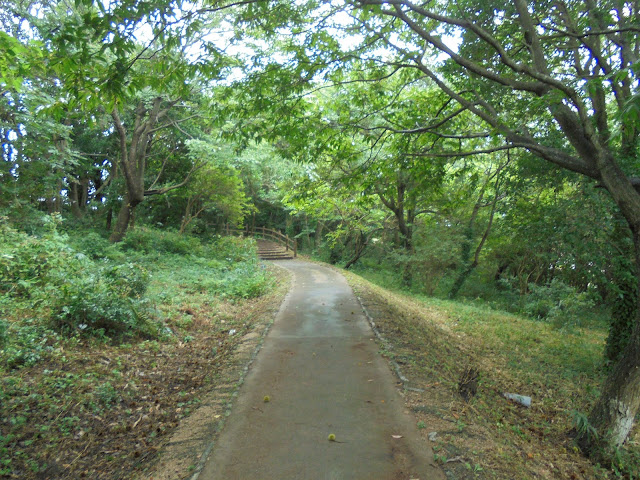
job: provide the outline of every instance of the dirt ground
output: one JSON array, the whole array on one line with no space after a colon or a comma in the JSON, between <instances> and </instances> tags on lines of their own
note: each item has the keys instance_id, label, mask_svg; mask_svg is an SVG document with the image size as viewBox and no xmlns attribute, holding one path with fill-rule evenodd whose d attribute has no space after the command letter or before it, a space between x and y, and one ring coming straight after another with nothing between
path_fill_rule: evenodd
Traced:
<instances>
[{"instance_id":1,"label":"dirt ground","mask_svg":"<svg viewBox=\"0 0 640 480\"><path fill-rule=\"evenodd\" d=\"M581 454L572 442L566 412L553 403L554 393L550 386L536 385L536 391L540 393L531 409L505 399L502 393L513 387L507 365L494 364L492 359L483 358L476 353L474 342L451 329L437 318L440 313L371 285L354 275L346 275L379 334L381 348L402 380L407 406L412 412L424 439L428 440L435 453L435 458L449 479L463 480L472 479L593 479L616 478L610 471L593 464ZM466 402L460 391L461 380L471 368L478 376L473 395Z\"/></svg>"},{"instance_id":2,"label":"dirt ground","mask_svg":"<svg viewBox=\"0 0 640 480\"><path fill-rule=\"evenodd\" d=\"M88 341L74 346L33 367L17 370L0 380L0 388L9 400L0 406L0 420L16 427L12 445L12 473L4 473L0 464L0 478L41 479L82 479L187 478L228 414L233 397L258 346L271 324L288 289L289 277L283 270L272 267L279 286L268 295L256 299L179 307L183 324L180 337L167 342L141 340L131 345L113 345ZM212 418L214 422L203 422L202 418Z\"/></svg>"}]
</instances>

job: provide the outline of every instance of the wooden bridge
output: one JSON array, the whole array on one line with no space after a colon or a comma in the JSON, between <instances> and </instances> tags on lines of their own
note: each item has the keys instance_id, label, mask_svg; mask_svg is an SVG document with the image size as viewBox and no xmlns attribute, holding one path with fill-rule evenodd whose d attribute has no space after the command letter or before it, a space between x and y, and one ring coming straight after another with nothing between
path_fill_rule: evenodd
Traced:
<instances>
[{"instance_id":1,"label":"wooden bridge","mask_svg":"<svg viewBox=\"0 0 640 480\"><path fill-rule=\"evenodd\" d=\"M291 259L297 257L297 240L275 230L260 227L240 229L231 228L227 226L226 231L227 235L249 236L256 237L258 249L258 254L261 259L268 260L278 260Z\"/></svg>"}]
</instances>

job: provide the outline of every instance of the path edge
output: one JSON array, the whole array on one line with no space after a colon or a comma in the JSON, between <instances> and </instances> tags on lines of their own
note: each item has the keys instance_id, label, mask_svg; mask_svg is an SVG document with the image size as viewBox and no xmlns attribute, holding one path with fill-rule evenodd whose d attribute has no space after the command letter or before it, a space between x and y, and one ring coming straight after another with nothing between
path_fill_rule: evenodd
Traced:
<instances>
[{"instance_id":1,"label":"path edge","mask_svg":"<svg viewBox=\"0 0 640 480\"><path fill-rule=\"evenodd\" d=\"M231 395L232 400L225 410L223 419L217 423L214 434L212 436L196 465L193 473L187 480L198 480L216 444L218 435L223 429L235 405L239 392L245 381L250 369L258 355L268 334L284 307L288 303L293 286L293 275L290 274L289 288L287 292L284 296L277 311L271 320L264 329L258 342L242 371L236 384L236 388ZM275 266L290 273L286 268L282 267L275 262L268 262Z\"/></svg>"}]
</instances>

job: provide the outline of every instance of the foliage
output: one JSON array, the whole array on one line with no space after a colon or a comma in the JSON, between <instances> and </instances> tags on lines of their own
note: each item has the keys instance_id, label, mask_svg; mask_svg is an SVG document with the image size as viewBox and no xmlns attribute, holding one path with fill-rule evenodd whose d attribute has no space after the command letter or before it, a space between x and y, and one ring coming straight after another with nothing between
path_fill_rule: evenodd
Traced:
<instances>
[{"instance_id":1,"label":"foliage","mask_svg":"<svg viewBox=\"0 0 640 480\"><path fill-rule=\"evenodd\" d=\"M56 286L47 286L53 299L51 303L51 319L56 329L68 332L86 331L94 334L115 337L145 334L152 334L148 320L150 314L148 304L140 298L147 286L146 272L138 265L128 264L116 267L110 266L98 269L92 275L72 277Z\"/></svg>"},{"instance_id":2,"label":"foliage","mask_svg":"<svg viewBox=\"0 0 640 480\"><path fill-rule=\"evenodd\" d=\"M6 320L4 319L0 319L0 345L2 345L7 341L8 337L8 326L9 326Z\"/></svg>"},{"instance_id":3,"label":"foliage","mask_svg":"<svg viewBox=\"0 0 640 480\"><path fill-rule=\"evenodd\" d=\"M29 367L36 364L54 352L57 344L61 338L59 334L50 330L47 325L38 324L33 319L22 324L10 324L7 330L8 337L0 356L0 366L5 366L11 369L19 367Z\"/></svg>"},{"instance_id":4,"label":"foliage","mask_svg":"<svg viewBox=\"0 0 640 480\"><path fill-rule=\"evenodd\" d=\"M31 366L54 354L62 334L69 337L94 337L121 342L132 337L156 338L166 332L159 323L160 317L153 304L166 299L166 293L147 292L153 275L159 275L167 281L178 282L171 290L177 293L182 287L192 292L201 292L209 298L249 299L261 296L271 288L271 281L265 270L258 265L255 242L251 239L217 236L206 242L188 235L148 228L131 229L122 245L114 246L94 232L72 230L73 238L59 232L55 218L48 220L47 233L38 237L18 231L3 220L0 236L0 308L10 321L0 320L0 342L3 346L0 356L0 364L10 368ZM135 253L136 263L130 261L131 253Z\"/></svg>"},{"instance_id":5,"label":"foliage","mask_svg":"<svg viewBox=\"0 0 640 480\"><path fill-rule=\"evenodd\" d=\"M152 254L160 255L168 253L181 255L198 254L202 248L200 240L196 237L182 235L177 232L168 230L165 231L152 229L145 227L140 227L127 232L121 247L124 251L131 250L147 254Z\"/></svg>"},{"instance_id":6,"label":"foliage","mask_svg":"<svg viewBox=\"0 0 640 480\"><path fill-rule=\"evenodd\" d=\"M594 303L589 292L578 292L575 288L565 284L560 279L553 279L548 285L538 285L532 284L529 286L530 292L523 307L524 312L534 318L543 319L547 320L558 326L569 326L580 325L581 319L585 317L585 312L594 307Z\"/></svg>"},{"instance_id":7,"label":"foliage","mask_svg":"<svg viewBox=\"0 0 640 480\"><path fill-rule=\"evenodd\" d=\"M22 307L32 309L32 315L43 316L56 331L105 335L112 337L139 334L148 330L148 307L142 298L148 282L147 274L141 266L130 263L119 265L105 264L91 260L85 255L73 250L68 244L68 237L59 233L53 223L49 232L41 238L21 233L4 224L1 234L2 239L0 288L5 296L22 302ZM17 345L25 346L29 343L21 344L21 333L17 338Z\"/></svg>"}]
</instances>

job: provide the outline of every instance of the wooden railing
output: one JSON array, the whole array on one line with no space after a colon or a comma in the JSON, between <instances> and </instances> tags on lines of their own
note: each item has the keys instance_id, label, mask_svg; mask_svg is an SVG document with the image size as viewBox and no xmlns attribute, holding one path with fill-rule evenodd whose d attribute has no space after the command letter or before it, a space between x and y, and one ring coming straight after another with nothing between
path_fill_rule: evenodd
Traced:
<instances>
[{"instance_id":1,"label":"wooden railing","mask_svg":"<svg viewBox=\"0 0 640 480\"><path fill-rule=\"evenodd\" d=\"M268 239L273 241L285 247L286 251L292 250L294 257L297 257L297 239L288 237L289 236L275 230L259 227L252 228L248 227L244 229L230 228L227 224L226 231L227 235L235 235L250 236Z\"/></svg>"}]
</instances>

